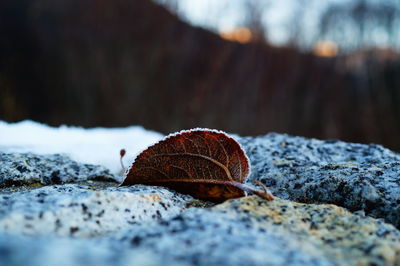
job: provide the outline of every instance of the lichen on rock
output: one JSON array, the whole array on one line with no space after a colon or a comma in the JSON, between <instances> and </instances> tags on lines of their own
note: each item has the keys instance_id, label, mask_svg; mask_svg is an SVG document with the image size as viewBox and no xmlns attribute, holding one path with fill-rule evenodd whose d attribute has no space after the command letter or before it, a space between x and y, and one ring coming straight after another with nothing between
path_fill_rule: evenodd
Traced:
<instances>
[{"instance_id":1,"label":"lichen on rock","mask_svg":"<svg viewBox=\"0 0 400 266\"><path fill-rule=\"evenodd\" d=\"M342 265L346 264L353 265L400 265L400 232L393 226L382 221L368 217L352 214L345 209L331 204L305 204L279 199L268 202L253 196L237 200L229 201L213 208L218 211L227 213L239 220L248 219L252 226L262 228L269 231L282 232L292 236L302 242L306 242L314 245L328 258Z\"/></svg>"}]
</instances>

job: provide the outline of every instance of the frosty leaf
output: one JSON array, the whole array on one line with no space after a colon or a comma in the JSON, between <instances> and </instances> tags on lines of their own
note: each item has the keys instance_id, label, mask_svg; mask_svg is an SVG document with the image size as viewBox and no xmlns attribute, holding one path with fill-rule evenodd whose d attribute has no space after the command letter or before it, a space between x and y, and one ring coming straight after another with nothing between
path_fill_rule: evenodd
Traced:
<instances>
[{"instance_id":1,"label":"frosty leaf","mask_svg":"<svg viewBox=\"0 0 400 266\"><path fill-rule=\"evenodd\" d=\"M204 129L196 129L194 130L184 131L168 136L163 140L145 150L137 157L127 173L123 185L145 184L165 186L173 189L179 192L189 194L197 198L214 201L222 201L229 198L235 198L243 196L248 192L256 194L268 199L272 199L272 196L266 192L257 191L243 184L249 173L249 161L243 150L236 141L224 133L219 131Z\"/></svg>"}]
</instances>

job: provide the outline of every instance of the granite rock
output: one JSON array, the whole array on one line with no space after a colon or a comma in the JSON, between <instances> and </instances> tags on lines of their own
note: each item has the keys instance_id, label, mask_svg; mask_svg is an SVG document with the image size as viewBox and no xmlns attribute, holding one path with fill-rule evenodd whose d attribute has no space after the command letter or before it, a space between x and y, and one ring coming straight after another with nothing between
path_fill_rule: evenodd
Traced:
<instances>
[{"instance_id":1,"label":"granite rock","mask_svg":"<svg viewBox=\"0 0 400 266\"><path fill-rule=\"evenodd\" d=\"M186 204L193 200L192 197L176 193L164 188L147 186L119 187L112 187L105 189L96 189L96 183L91 186L84 185L68 184L66 185L54 185L26 191L0 195L0 232L30 235L51 234L62 236L87 237L100 236L135 224L146 223L172 217L186 209Z\"/></svg>"},{"instance_id":2,"label":"granite rock","mask_svg":"<svg viewBox=\"0 0 400 266\"><path fill-rule=\"evenodd\" d=\"M0 187L8 187L12 185L22 186L20 185L42 184L40 185L60 184L91 180L104 180L117 182L120 178L111 173L109 170L102 166L86 164L82 164L72 160L68 156L60 154L44 155L39 155L31 153L10 153L0 152Z\"/></svg>"},{"instance_id":3,"label":"granite rock","mask_svg":"<svg viewBox=\"0 0 400 266\"><path fill-rule=\"evenodd\" d=\"M231 200L211 208L191 208L173 217L166 218L150 224L144 223L129 225L101 236L88 238L82 235L67 238L50 235L21 236L20 234L10 234L0 233L0 265L81 265L93 264L100 265L126 265L130 264L141 265L400 265L400 233L397 229L381 220L353 214L342 208L332 205L301 204L279 199L268 202L253 196L245 198Z\"/></svg>"},{"instance_id":4,"label":"granite rock","mask_svg":"<svg viewBox=\"0 0 400 266\"><path fill-rule=\"evenodd\" d=\"M400 224L400 155L378 145L369 145L343 142L339 141L324 141L273 133L255 138L247 137L238 139L249 156L252 166L252 173L248 181L260 180L276 195L282 198L305 203L330 203L347 208L352 211L361 211L370 216L383 219L399 228Z\"/></svg>"},{"instance_id":5,"label":"granite rock","mask_svg":"<svg viewBox=\"0 0 400 266\"><path fill-rule=\"evenodd\" d=\"M187 265L335 265L334 261L324 257L325 254L312 244L305 243L293 235L268 229L268 225L262 227L255 223L247 213L242 216L234 214L228 205L218 210L192 209L173 218L151 226L139 226L116 236L116 240L127 245L127 248L143 248L153 252L155 257L161 256L174 261L183 262Z\"/></svg>"},{"instance_id":6,"label":"granite rock","mask_svg":"<svg viewBox=\"0 0 400 266\"><path fill-rule=\"evenodd\" d=\"M134 248L140 247L148 250L152 250L157 254L170 259L183 261L193 265L331 265L400 265L400 232L394 227L379 220L352 214L343 208L331 205L302 204L279 199L269 202L254 196L229 201L210 209L191 209L173 218L151 226L140 226L123 233L118 240L129 243L129 247Z\"/></svg>"},{"instance_id":7,"label":"granite rock","mask_svg":"<svg viewBox=\"0 0 400 266\"><path fill-rule=\"evenodd\" d=\"M382 220L351 213L346 209L330 204L305 204L279 199L269 202L253 196L236 200L231 200L213 208L214 211L225 213L239 221L246 221L252 227L289 235L301 243L307 243L315 247L324 254L324 257L340 265L400 265L400 231L393 226L386 223Z\"/></svg>"}]
</instances>

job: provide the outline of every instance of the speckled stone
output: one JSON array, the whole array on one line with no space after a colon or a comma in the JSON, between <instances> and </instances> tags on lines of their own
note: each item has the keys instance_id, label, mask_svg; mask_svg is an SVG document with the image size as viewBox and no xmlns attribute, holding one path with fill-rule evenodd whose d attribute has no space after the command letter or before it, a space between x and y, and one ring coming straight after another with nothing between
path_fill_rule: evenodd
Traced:
<instances>
[{"instance_id":1,"label":"speckled stone","mask_svg":"<svg viewBox=\"0 0 400 266\"><path fill-rule=\"evenodd\" d=\"M121 198L107 197L114 202L107 204L111 212L107 218L94 218L104 221L105 228L96 228L87 213L96 209L97 195L91 204L86 202L88 209L81 205L69 207L68 203L63 207L58 202L51 212L58 208L77 208L57 216L62 218L61 223L65 229L57 230L47 230L44 225L51 226L52 219L42 222L38 218L34 218L35 223L43 223L33 231L25 231L26 222L13 219L20 226L21 230L0 232L0 265L86 265L90 264L103 265L269 265L400 265L400 232L393 226L382 221L369 217L352 214L345 209L332 205L301 204L279 199L272 201L266 201L255 196L232 200L211 208L191 208L178 210L174 216L164 215L161 220L150 214L140 221L131 224L128 217L124 215L125 211L119 212L114 207L124 204ZM146 193L145 187L141 186L137 188L109 189L116 193L134 193L139 191L142 195ZM70 220L77 221L76 217L85 217L79 221L80 230L74 233L70 232ZM87 188L79 186L73 194L83 193ZM17 214L20 208L15 203L12 207ZM151 199L153 194L151 186L147 192ZM143 209L151 206L145 199ZM48 197L46 205L50 205L52 199ZM72 184L54 187L73 187ZM23 199L19 205L27 204Z\"/></svg>"},{"instance_id":2,"label":"speckled stone","mask_svg":"<svg viewBox=\"0 0 400 266\"><path fill-rule=\"evenodd\" d=\"M269 202L253 196L236 200L231 200L213 208L213 211L222 212L239 221L246 221L252 228L263 228L267 231L282 232L292 236L301 242L312 244L328 258L342 265L346 264L353 265L400 265L400 232L393 226L379 219L353 214L343 208L328 204L304 204L278 199Z\"/></svg>"},{"instance_id":3,"label":"speckled stone","mask_svg":"<svg viewBox=\"0 0 400 266\"><path fill-rule=\"evenodd\" d=\"M0 232L30 235L47 234L55 234L61 236L88 237L99 236L137 224L150 222L168 218L176 215L186 209L186 204L191 201L192 197L176 193L163 188L147 186L121 187L114 187L101 190L97 190L92 187L83 185L71 184L67 185L54 185L26 191L0 195Z\"/></svg>"},{"instance_id":4,"label":"speckled stone","mask_svg":"<svg viewBox=\"0 0 400 266\"><path fill-rule=\"evenodd\" d=\"M59 154L45 155L40 155L29 153L8 153L0 152L0 187L7 187L13 185L21 186L22 185L28 185L36 183L44 185L68 183L91 180L104 180L117 182L120 179L114 175L107 169L105 167L87 164L82 164L72 160L68 156Z\"/></svg>"},{"instance_id":5,"label":"speckled stone","mask_svg":"<svg viewBox=\"0 0 400 266\"><path fill-rule=\"evenodd\" d=\"M379 220L352 214L343 208L332 205L301 204L279 199L268 202L257 197L253 196L229 201L210 209L191 209L174 218L149 227L140 226L122 234L121 242L128 242L132 248L144 247L148 250L154 250L163 256L182 260L190 262L194 265L345 265L400 265L400 232L394 227Z\"/></svg>"},{"instance_id":6,"label":"speckled stone","mask_svg":"<svg viewBox=\"0 0 400 266\"><path fill-rule=\"evenodd\" d=\"M334 261L324 257L325 254L312 244L305 242L293 235L283 232L278 232L272 228L262 227L252 221L250 216L244 213L242 217L232 215L232 210L225 209L226 211L210 209L191 209L171 219L152 226L139 226L116 236L116 240L132 249L142 248L153 252L154 256L161 256L170 260L181 261L188 265L335 265Z\"/></svg>"},{"instance_id":7,"label":"speckled stone","mask_svg":"<svg viewBox=\"0 0 400 266\"><path fill-rule=\"evenodd\" d=\"M238 219L228 213L206 209L193 209L175 217L151 224L137 224L104 236L100 238L82 239L76 237L67 239L50 237L37 236L35 240L25 237L0 234L0 255L2 250L8 250L5 256L0 256L0 264L7 264L12 260L19 260L18 265L54 265L60 262L60 252L65 259L63 265L83 265L101 260L100 265L239 265L335 265L331 260L324 258L324 254L311 244L305 243L288 234L279 233L252 225L250 218Z\"/></svg>"},{"instance_id":8,"label":"speckled stone","mask_svg":"<svg viewBox=\"0 0 400 266\"><path fill-rule=\"evenodd\" d=\"M247 137L238 139L249 156L252 166L252 173L248 181L260 180L269 187L273 194L285 199L309 203L330 203L347 208L352 211L363 211L366 215L379 218L383 218L400 229L400 155L378 145L369 145L349 143L338 141L324 141L273 133L255 138Z\"/></svg>"}]
</instances>

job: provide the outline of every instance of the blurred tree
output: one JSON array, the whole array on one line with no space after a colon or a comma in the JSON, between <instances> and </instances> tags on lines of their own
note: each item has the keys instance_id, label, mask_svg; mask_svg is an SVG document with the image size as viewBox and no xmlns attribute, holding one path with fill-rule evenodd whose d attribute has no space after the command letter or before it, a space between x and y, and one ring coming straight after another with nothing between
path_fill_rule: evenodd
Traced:
<instances>
[{"instance_id":1,"label":"blurred tree","mask_svg":"<svg viewBox=\"0 0 400 266\"><path fill-rule=\"evenodd\" d=\"M265 15L270 6L270 1L262 0L263 1L257 0L245 0L243 1L245 17L244 20L244 25L251 30L252 34L252 41L257 42L266 42L268 39L268 34L267 25L264 20Z\"/></svg>"},{"instance_id":2,"label":"blurred tree","mask_svg":"<svg viewBox=\"0 0 400 266\"><path fill-rule=\"evenodd\" d=\"M400 15L400 2L396 1L385 1L373 2L365 0L356 0L350 3L347 2L335 4L331 4L322 14L320 22L320 34L322 39L328 39L340 44L346 50L351 50L364 49L368 47L380 46L391 47L399 49L400 47Z\"/></svg>"},{"instance_id":3,"label":"blurred tree","mask_svg":"<svg viewBox=\"0 0 400 266\"><path fill-rule=\"evenodd\" d=\"M305 18L307 5L310 4L310 0L307 1L303 0L297 0L295 3L295 7L292 8L292 14L288 22L287 28L288 34L288 38L287 45L294 47L299 47L303 45L307 42L306 37L311 38L304 33L307 31L305 25Z\"/></svg>"},{"instance_id":4,"label":"blurred tree","mask_svg":"<svg viewBox=\"0 0 400 266\"><path fill-rule=\"evenodd\" d=\"M54 125L67 124L86 126L123 126L137 124L166 133L184 128L209 127L247 135L277 131L312 137L331 138L362 142L376 142L400 150L400 66L400 55L392 50L362 50L343 56L323 57L300 51L295 47L275 47L259 42L242 43L226 41L209 31L187 25L164 8L148 0L57 0L2 0L0 7L0 119L15 121L28 118ZM261 16L247 22L249 26L260 27ZM389 25L396 22L391 19Z\"/></svg>"}]
</instances>

